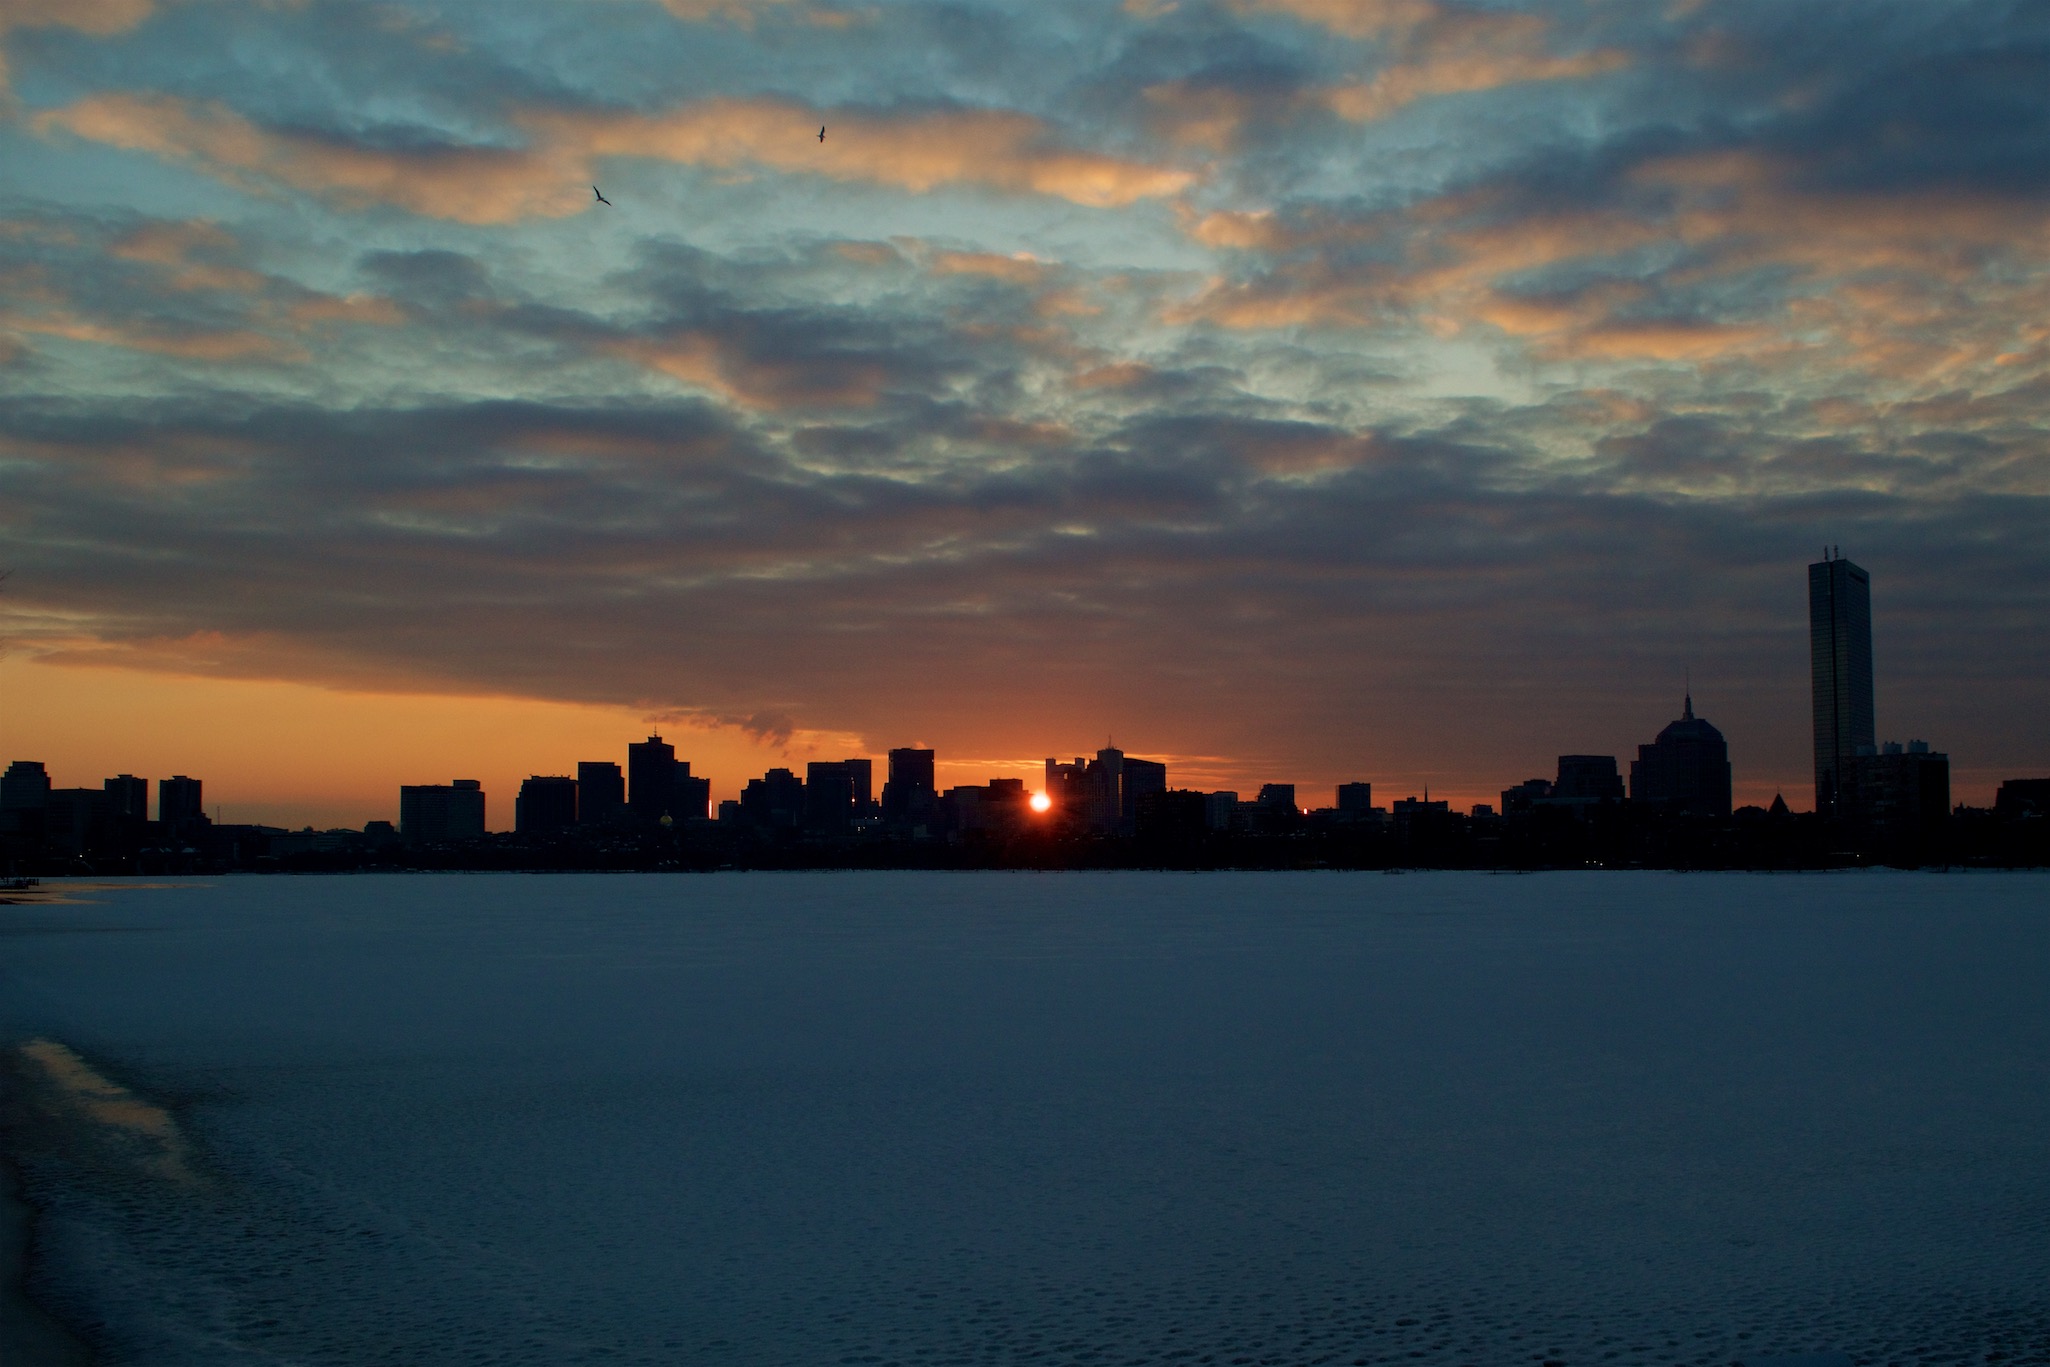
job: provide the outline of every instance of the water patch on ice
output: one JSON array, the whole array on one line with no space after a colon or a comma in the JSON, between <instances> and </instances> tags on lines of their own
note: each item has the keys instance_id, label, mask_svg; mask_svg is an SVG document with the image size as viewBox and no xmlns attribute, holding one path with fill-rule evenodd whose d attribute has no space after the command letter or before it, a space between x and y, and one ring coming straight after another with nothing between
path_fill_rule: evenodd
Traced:
<instances>
[{"instance_id":1,"label":"water patch on ice","mask_svg":"<svg viewBox=\"0 0 2050 1367\"><path fill-rule=\"evenodd\" d=\"M69 1046L46 1038L35 1038L13 1049L13 1073L19 1088L17 1123L32 1139L42 1134L41 1148L60 1148L71 1160L189 1185L197 1180L190 1159L190 1144L169 1111L102 1075Z\"/></svg>"}]
</instances>

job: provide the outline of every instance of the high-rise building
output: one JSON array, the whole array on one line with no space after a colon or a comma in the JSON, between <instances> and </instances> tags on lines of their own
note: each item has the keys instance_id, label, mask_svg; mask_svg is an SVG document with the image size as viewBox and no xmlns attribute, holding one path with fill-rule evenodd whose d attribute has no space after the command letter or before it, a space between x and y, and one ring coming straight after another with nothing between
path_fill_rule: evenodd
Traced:
<instances>
[{"instance_id":1,"label":"high-rise building","mask_svg":"<svg viewBox=\"0 0 2050 1367\"><path fill-rule=\"evenodd\" d=\"M479 781L458 779L447 785L403 785L400 790L400 840L409 845L424 845L482 838L486 827L486 800Z\"/></svg>"},{"instance_id":2,"label":"high-rise building","mask_svg":"<svg viewBox=\"0 0 2050 1367\"><path fill-rule=\"evenodd\" d=\"M710 783L708 778L689 774L689 763L680 761L673 781L674 799L671 814L676 821L710 819Z\"/></svg>"},{"instance_id":3,"label":"high-rise building","mask_svg":"<svg viewBox=\"0 0 2050 1367\"><path fill-rule=\"evenodd\" d=\"M1875 745L1871 627L1870 578L1866 571L1829 550L1823 560L1808 566L1816 812L1830 819L1849 817L1856 798L1851 761L1862 752L1871 754Z\"/></svg>"},{"instance_id":4,"label":"high-rise building","mask_svg":"<svg viewBox=\"0 0 2050 1367\"><path fill-rule=\"evenodd\" d=\"M0 777L0 821L5 821L5 829L22 829L24 824L23 813L40 813L48 804L51 782L43 763L38 761L15 760Z\"/></svg>"},{"instance_id":5,"label":"high-rise building","mask_svg":"<svg viewBox=\"0 0 2050 1367\"><path fill-rule=\"evenodd\" d=\"M1853 817L1862 840L1876 851L1911 850L1924 840L1939 835L1951 818L1948 757L1918 739L1907 743L1887 742L1875 752L1856 756L1848 767L1844 803Z\"/></svg>"},{"instance_id":6,"label":"high-rise building","mask_svg":"<svg viewBox=\"0 0 2050 1367\"><path fill-rule=\"evenodd\" d=\"M205 822L201 780L184 776L158 780L158 818L167 836L182 837Z\"/></svg>"},{"instance_id":7,"label":"high-rise building","mask_svg":"<svg viewBox=\"0 0 2050 1367\"><path fill-rule=\"evenodd\" d=\"M662 740L659 734L651 734L647 741L628 745L627 803L630 813L639 820L652 824L665 815L673 816L677 801L675 781L679 774L674 748ZM688 775L688 762L681 766L681 774Z\"/></svg>"},{"instance_id":8,"label":"high-rise building","mask_svg":"<svg viewBox=\"0 0 2050 1367\"><path fill-rule=\"evenodd\" d=\"M1142 800L1168 792L1166 765L1162 763L1126 757L1123 761L1121 787L1119 797L1119 826L1126 834L1136 832L1138 812Z\"/></svg>"},{"instance_id":9,"label":"high-rise building","mask_svg":"<svg viewBox=\"0 0 2050 1367\"><path fill-rule=\"evenodd\" d=\"M602 827L618 824L626 808L626 781L620 766L611 762L579 762L577 770L577 824L587 827Z\"/></svg>"},{"instance_id":10,"label":"high-rise building","mask_svg":"<svg viewBox=\"0 0 2050 1367\"><path fill-rule=\"evenodd\" d=\"M883 815L889 822L913 826L931 821L937 794L935 779L935 752L930 749L905 747L889 749L887 775L881 802Z\"/></svg>"},{"instance_id":11,"label":"high-rise building","mask_svg":"<svg viewBox=\"0 0 2050 1367\"><path fill-rule=\"evenodd\" d=\"M804 782L788 768L779 767L768 770L760 779L749 780L739 796L740 814L744 823L764 831L796 830L804 823L806 796Z\"/></svg>"},{"instance_id":12,"label":"high-rise building","mask_svg":"<svg viewBox=\"0 0 2050 1367\"><path fill-rule=\"evenodd\" d=\"M524 780L516 797L515 810L515 830L522 835L542 834L569 830L578 823L579 780L566 776L545 776L535 775Z\"/></svg>"},{"instance_id":13,"label":"high-rise building","mask_svg":"<svg viewBox=\"0 0 2050 1367\"><path fill-rule=\"evenodd\" d=\"M841 834L849 830L856 814L858 797L855 777L849 765L858 763L865 772L868 761L813 761L808 763L805 784L805 824L807 828L826 834Z\"/></svg>"},{"instance_id":14,"label":"high-rise building","mask_svg":"<svg viewBox=\"0 0 2050 1367\"><path fill-rule=\"evenodd\" d=\"M1051 812L1073 822L1085 822L1089 816L1088 763L1080 757L1068 764L1049 756L1045 761L1043 790L1051 801Z\"/></svg>"},{"instance_id":15,"label":"high-rise building","mask_svg":"<svg viewBox=\"0 0 2050 1367\"><path fill-rule=\"evenodd\" d=\"M148 820L148 784L146 779L125 774L103 780L103 789L108 795L110 817L122 826L138 825Z\"/></svg>"},{"instance_id":16,"label":"high-rise building","mask_svg":"<svg viewBox=\"0 0 2050 1367\"><path fill-rule=\"evenodd\" d=\"M1372 784L1367 782L1352 782L1338 785L1336 789L1336 810L1346 817L1364 817L1372 815Z\"/></svg>"},{"instance_id":17,"label":"high-rise building","mask_svg":"<svg viewBox=\"0 0 2050 1367\"><path fill-rule=\"evenodd\" d=\"M1693 714L1690 691L1684 698L1682 718L1665 726L1653 744L1639 746L1639 757L1630 766L1630 801L1656 807L1673 814L1725 818L1731 811L1731 772L1725 739L1715 727Z\"/></svg>"},{"instance_id":18,"label":"high-rise building","mask_svg":"<svg viewBox=\"0 0 2050 1367\"><path fill-rule=\"evenodd\" d=\"M1125 755L1121 750L1109 746L1097 752L1095 758L1088 762L1085 777L1088 825L1101 833L1117 830L1121 816L1121 800Z\"/></svg>"}]
</instances>

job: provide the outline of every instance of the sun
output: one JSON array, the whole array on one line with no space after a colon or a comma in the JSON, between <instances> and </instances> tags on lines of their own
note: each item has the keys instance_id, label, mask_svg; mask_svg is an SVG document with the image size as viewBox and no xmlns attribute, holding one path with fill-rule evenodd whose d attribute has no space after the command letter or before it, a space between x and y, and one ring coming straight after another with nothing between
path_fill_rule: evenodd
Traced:
<instances>
[{"instance_id":1,"label":"sun","mask_svg":"<svg viewBox=\"0 0 2050 1367\"><path fill-rule=\"evenodd\" d=\"M1029 804L1033 811L1040 813L1047 812L1052 807L1052 802L1049 796L1043 792L1032 794Z\"/></svg>"}]
</instances>

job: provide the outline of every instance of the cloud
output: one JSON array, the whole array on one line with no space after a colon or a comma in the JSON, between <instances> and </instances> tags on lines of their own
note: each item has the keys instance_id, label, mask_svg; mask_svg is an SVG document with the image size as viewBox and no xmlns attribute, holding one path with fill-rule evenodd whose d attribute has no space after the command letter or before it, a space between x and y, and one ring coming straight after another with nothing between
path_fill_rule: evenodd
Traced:
<instances>
[{"instance_id":1,"label":"cloud","mask_svg":"<svg viewBox=\"0 0 2050 1367\"><path fill-rule=\"evenodd\" d=\"M95 37L107 37L139 25L153 13L154 0L0 0L0 97L8 91L9 71L4 44L8 34L15 30L41 28L66 28Z\"/></svg>"},{"instance_id":2,"label":"cloud","mask_svg":"<svg viewBox=\"0 0 2050 1367\"><path fill-rule=\"evenodd\" d=\"M586 114L532 115L527 121L555 144L575 147L588 156L635 156L726 168L756 165L844 180L878 183L921 193L949 184L971 184L1008 192L1052 195L1092 207L1115 207L1180 193L1196 181L1195 173L1062 146L1040 119L1005 110L942 110L889 115L820 110L766 99L714 99L651 116ZM821 124L831 125L828 142L817 143L808 132Z\"/></svg>"},{"instance_id":3,"label":"cloud","mask_svg":"<svg viewBox=\"0 0 2050 1367\"><path fill-rule=\"evenodd\" d=\"M609 157L636 157L727 169L759 166L846 181L868 181L923 193L952 183L1055 196L1096 208L1177 194L1194 183L1195 173L1063 146L1041 120L1002 110L950 110L893 115L827 112L770 100L714 99L656 114L528 112L516 118L529 140L519 148L441 141L381 143L344 135L265 127L216 102L119 93L94 96L36 117L35 127L182 162L252 191L276 184L317 194L348 210L385 203L418 214L480 225L566 215L586 209L596 161ZM831 141L819 144L809 131L825 122L834 126Z\"/></svg>"},{"instance_id":4,"label":"cloud","mask_svg":"<svg viewBox=\"0 0 2050 1367\"><path fill-rule=\"evenodd\" d=\"M1393 59L1370 80L1336 85L1322 92L1322 101L1340 117L1357 123L1381 119L1425 97L1487 91L1518 84L1580 79L1616 70L1630 63L1627 52L1612 47L1563 55L1550 51L1551 22L1541 15L1464 8L1425 0L1234 0L1234 8L1244 13L1281 13L1349 38L1383 44Z\"/></svg>"},{"instance_id":5,"label":"cloud","mask_svg":"<svg viewBox=\"0 0 2050 1367\"><path fill-rule=\"evenodd\" d=\"M123 218L114 222L22 220L0 238L0 278L11 287L0 311L0 332L12 333L13 349L23 350L25 338L43 337L115 347L195 363L303 363L311 357L300 334L315 326L399 323L403 315L391 300L362 293L338 297L250 268L242 241L214 222Z\"/></svg>"},{"instance_id":6,"label":"cloud","mask_svg":"<svg viewBox=\"0 0 2050 1367\"><path fill-rule=\"evenodd\" d=\"M483 224L534 216L563 216L583 208L587 163L557 148L515 149L472 145L378 146L329 135L265 128L214 102L193 102L166 96L111 94L92 97L36 117L38 131L60 130L86 140L184 162L237 186L258 191L273 184L317 193L350 210L382 202L426 216Z\"/></svg>"}]
</instances>

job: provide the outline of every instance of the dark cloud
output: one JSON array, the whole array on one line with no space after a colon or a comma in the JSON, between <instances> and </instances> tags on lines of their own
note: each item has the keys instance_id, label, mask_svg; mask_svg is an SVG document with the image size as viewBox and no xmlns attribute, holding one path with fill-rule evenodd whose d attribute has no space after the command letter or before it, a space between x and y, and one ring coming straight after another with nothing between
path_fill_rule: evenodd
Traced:
<instances>
[{"instance_id":1,"label":"dark cloud","mask_svg":"<svg viewBox=\"0 0 2050 1367\"><path fill-rule=\"evenodd\" d=\"M484 688L713 719L775 743L819 727L986 754L1069 750L1110 728L1140 751L1231 756L1285 777L1412 776L1487 791L1572 750L1621 751L1667 721L1684 670L1747 774L1800 784L1806 710L1801 563L1840 543L1876 575L1883 725L1948 745L1967 771L2049 752L2045 432L2050 392L2050 19L2001 3L1408 6L1394 29L1311 23L1335 5L899 5L818 25L810 8L699 21L626 0L504 17L355 7L176 6L131 34L11 42L34 105L0 150L77 158L86 190L0 211L0 534L43 645L155 666L396 686ZM639 158L640 198L589 212L585 170ZM849 111L835 142L812 140L812 107ZM135 178L137 206L98 209L117 174ZM760 126L804 110L800 139ZM837 180L831 156L872 159Z\"/></svg>"}]
</instances>

